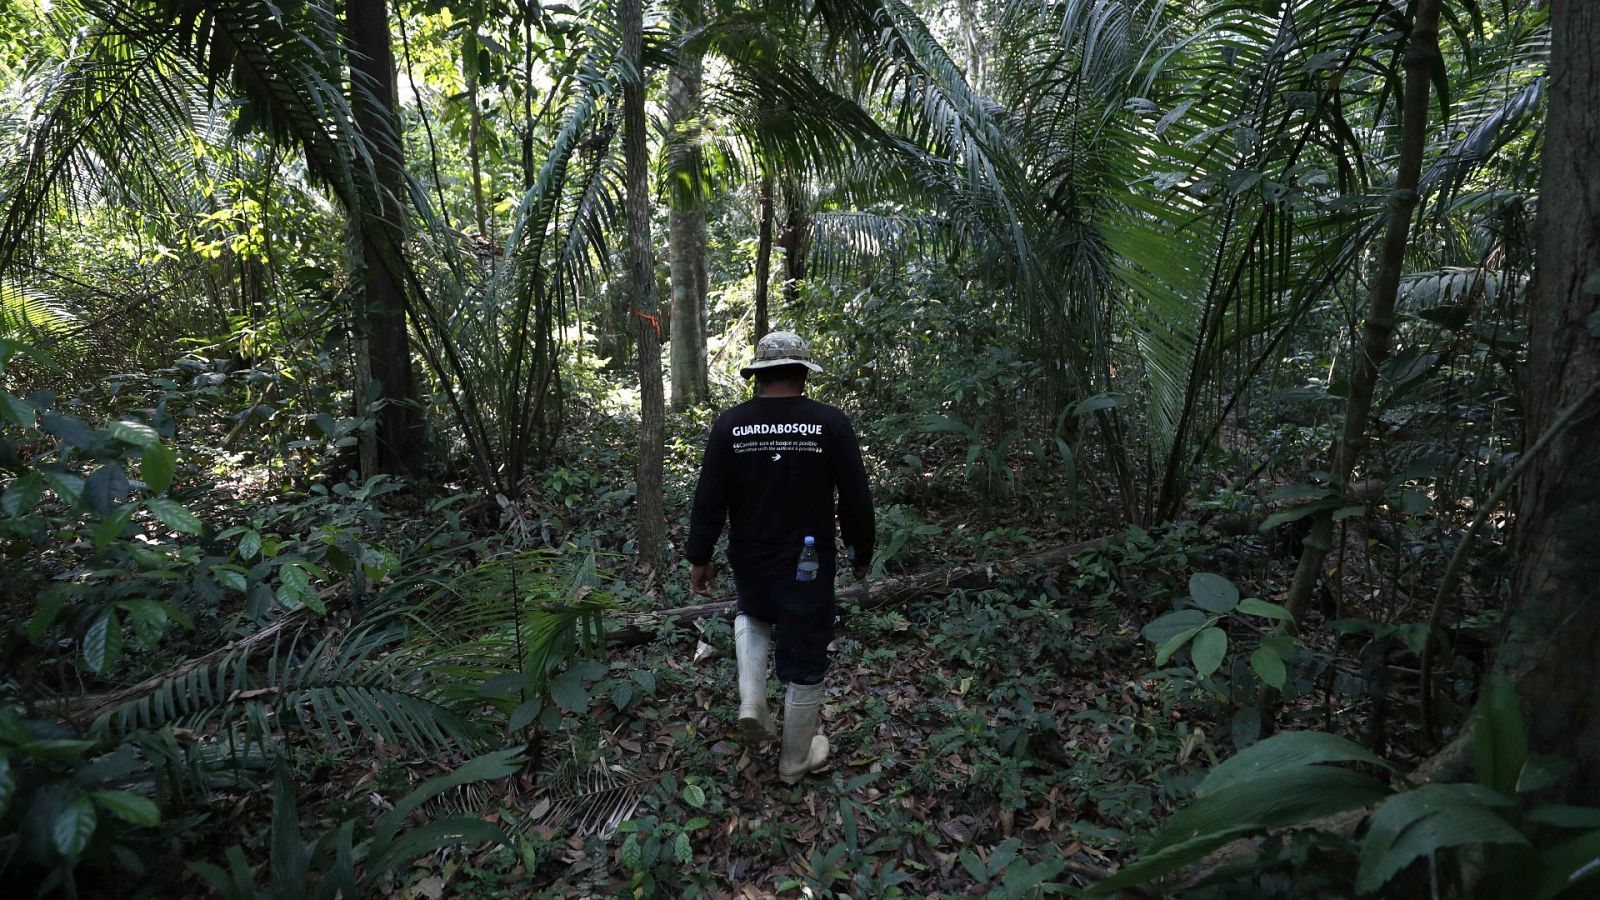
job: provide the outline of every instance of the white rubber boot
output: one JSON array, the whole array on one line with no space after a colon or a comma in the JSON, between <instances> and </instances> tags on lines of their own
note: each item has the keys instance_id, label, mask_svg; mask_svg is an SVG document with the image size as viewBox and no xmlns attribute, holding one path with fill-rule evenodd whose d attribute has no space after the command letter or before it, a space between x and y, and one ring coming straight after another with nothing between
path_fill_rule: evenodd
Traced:
<instances>
[{"instance_id":1,"label":"white rubber boot","mask_svg":"<svg viewBox=\"0 0 1600 900\"><path fill-rule=\"evenodd\" d=\"M767 703L767 670L772 626L744 615L737 615L734 626L740 700L738 723L746 743L752 746L777 738L777 728Z\"/></svg>"},{"instance_id":2,"label":"white rubber boot","mask_svg":"<svg viewBox=\"0 0 1600 900\"><path fill-rule=\"evenodd\" d=\"M788 687L783 725L783 739L778 776L786 783L795 784L806 774L823 766L828 758L830 747L827 737L816 733L823 693L823 684L806 685L790 683Z\"/></svg>"}]
</instances>

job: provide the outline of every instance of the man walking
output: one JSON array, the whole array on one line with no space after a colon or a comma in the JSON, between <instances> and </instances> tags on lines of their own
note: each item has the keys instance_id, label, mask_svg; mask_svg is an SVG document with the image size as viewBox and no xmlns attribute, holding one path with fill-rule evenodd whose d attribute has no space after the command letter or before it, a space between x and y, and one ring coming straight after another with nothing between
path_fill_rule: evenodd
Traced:
<instances>
[{"instance_id":1,"label":"man walking","mask_svg":"<svg viewBox=\"0 0 1600 900\"><path fill-rule=\"evenodd\" d=\"M725 521L730 522L728 552L737 592L735 631L740 697L739 725L750 743L778 736L765 696L768 649L776 639L775 669L780 680L787 683L779 774L789 784L826 763L830 744L816 729L835 618L836 516L856 579L864 580L872 557L875 528L870 492L853 426L843 411L803 396L808 372L821 372L804 340L791 332L772 332L760 339L753 362L740 371L744 378L756 378L756 396L719 416L711 431L694 500L687 549L693 592L709 596L714 586L713 551Z\"/></svg>"}]
</instances>

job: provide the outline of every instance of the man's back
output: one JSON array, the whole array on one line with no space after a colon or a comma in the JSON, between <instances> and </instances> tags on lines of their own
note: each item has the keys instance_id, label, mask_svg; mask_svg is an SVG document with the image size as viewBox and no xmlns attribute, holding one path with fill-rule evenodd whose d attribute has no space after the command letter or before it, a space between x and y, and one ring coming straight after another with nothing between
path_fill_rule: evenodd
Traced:
<instances>
[{"instance_id":1,"label":"man's back","mask_svg":"<svg viewBox=\"0 0 1600 900\"><path fill-rule=\"evenodd\" d=\"M837 511L846 544L861 549L864 559L871 548L873 526L870 495L855 432L848 417L841 410L803 396L753 398L729 410L716 420L709 439L691 518L691 530L687 556L692 561L709 559L725 514L730 521L729 560L745 576L791 575L807 534L815 537L819 555L828 560L835 556L835 488L839 495Z\"/></svg>"}]
</instances>

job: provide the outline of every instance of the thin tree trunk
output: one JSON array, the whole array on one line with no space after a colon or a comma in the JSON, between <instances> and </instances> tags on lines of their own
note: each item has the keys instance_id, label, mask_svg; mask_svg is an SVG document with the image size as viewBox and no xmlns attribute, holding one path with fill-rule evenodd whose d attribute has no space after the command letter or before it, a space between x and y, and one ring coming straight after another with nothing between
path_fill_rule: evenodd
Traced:
<instances>
[{"instance_id":1,"label":"thin tree trunk","mask_svg":"<svg viewBox=\"0 0 1600 900\"><path fill-rule=\"evenodd\" d=\"M967 62L966 81L981 91L985 83L987 70L986 59L987 51L983 25L980 19L977 0L958 0L960 30L967 49Z\"/></svg>"},{"instance_id":2,"label":"thin tree trunk","mask_svg":"<svg viewBox=\"0 0 1600 900\"><path fill-rule=\"evenodd\" d=\"M708 353L709 317L708 301L709 289L707 264L708 246L708 214L703 202L696 210L694 216L695 245L697 249L695 256L695 303L698 334L694 345L696 354L695 373L696 378L695 395L700 403L710 402Z\"/></svg>"},{"instance_id":3,"label":"thin tree trunk","mask_svg":"<svg viewBox=\"0 0 1600 900\"><path fill-rule=\"evenodd\" d=\"M646 153L645 82L643 72L643 18L641 0L621 0L619 7L624 54L632 71L623 84L625 181L629 244L629 268L634 306L632 312L637 322L637 357L641 399L641 425L638 456L636 501L638 517L637 544L639 564L650 569L660 564L665 535L665 521L663 497L664 403L660 345L659 304L655 301L650 232L649 190Z\"/></svg>"},{"instance_id":4,"label":"thin tree trunk","mask_svg":"<svg viewBox=\"0 0 1600 900\"><path fill-rule=\"evenodd\" d=\"M784 201L787 214L779 241L785 252L784 298L786 305L792 305L798 297L799 286L806 273L806 258L809 246L811 223L799 185L791 178L786 178L784 184Z\"/></svg>"},{"instance_id":5,"label":"thin tree trunk","mask_svg":"<svg viewBox=\"0 0 1600 900\"><path fill-rule=\"evenodd\" d=\"M1379 369L1390 353L1396 302L1413 213L1418 201L1417 188L1425 147L1429 115L1430 71L1438 52L1438 24L1441 0L1420 0L1415 6L1415 21L1404 56L1405 82L1401 117L1401 135L1397 173L1389 204L1389 215L1379 257L1378 272L1368 305L1362 344L1354 364L1342 428L1331 451L1330 473L1336 486L1346 483L1363 451ZM1304 547L1285 605L1296 622L1303 619L1332 541L1333 529L1332 511L1317 514Z\"/></svg>"},{"instance_id":6,"label":"thin tree trunk","mask_svg":"<svg viewBox=\"0 0 1600 900\"><path fill-rule=\"evenodd\" d=\"M481 111L479 105L479 80L478 63L479 47L476 34L477 22L473 20L471 30L464 42L465 51L463 62L467 103L469 112L468 153L475 221L479 235L488 235L488 224L485 196L482 180L481 151Z\"/></svg>"},{"instance_id":7,"label":"thin tree trunk","mask_svg":"<svg viewBox=\"0 0 1600 900\"><path fill-rule=\"evenodd\" d=\"M351 83L351 102L355 125L371 147L375 192L361 198L357 226L366 281L356 318L357 328L366 338L371 379L378 387L376 471L398 475L421 471L423 460L423 423L417 398L407 327L404 287L395 266L403 247L403 208L396 192L405 181L395 102L396 82L386 0L348 0L345 9Z\"/></svg>"},{"instance_id":8,"label":"thin tree trunk","mask_svg":"<svg viewBox=\"0 0 1600 900\"><path fill-rule=\"evenodd\" d=\"M669 203L669 263L671 286L671 337L672 405L677 411L706 400L706 384L701 284L704 267L704 194L699 181L699 155L696 145L701 85L701 60L685 57L668 76L668 108L671 137L666 151Z\"/></svg>"},{"instance_id":9,"label":"thin tree trunk","mask_svg":"<svg viewBox=\"0 0 1600 900\"><path fill-rule=\"evenodd\" d=\"M1591 803L1600 792L1600 671L1600 573L1600 470L1593 458L1600 441L1600 404L1590 401L1551 440L1523 477L1517 528L1519 551L1514 594L1516 607L1501 658L1519 677L1518 686L1529 723L1530 752L1562 757L1576 764L1575 772L1557 786L1558 802ZM1564 406L1583 396L1600 377L1600 178L1593 165L1593 149L1600 145L1600 7L1590 0L1555 0L1551 8L1551 49L1549 97L1537 233L1537 275L1529 312L1528 371L1523 439L1544 433Z\"/></svg>"},{"instance_id":10,"label":"thin tree trunk","mask_svg":"<svg viewBox=\"0 0 1600 900\"><path fill-rule=\"evenodd\" d=\"M755 276L753 343L758 341L769 332L768 302L773 238L774 210L774 189L773 178L770 173L763 173L759 186L758 237L758 247Z\"/></svg>"}]
</instances>

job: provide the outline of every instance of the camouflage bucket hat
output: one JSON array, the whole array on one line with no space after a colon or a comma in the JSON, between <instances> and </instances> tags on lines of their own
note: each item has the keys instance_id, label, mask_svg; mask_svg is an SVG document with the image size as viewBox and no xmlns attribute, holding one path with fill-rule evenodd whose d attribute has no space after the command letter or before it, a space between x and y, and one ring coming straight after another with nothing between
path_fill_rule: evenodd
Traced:
<instances>
[{"instance_id":1,"label":"camouflage bucket hat","mask_svg":"<svg viewBox=\"0 0 1600 900\"><path fill-rule=\"evenodd\" d=\"M754 361L741 369L741 377L750 378L756 370L785 365L802 365L813 372L820 373L824 370L812 360L812 354L806 341L794 332L770 332L757 343Z\"/></svg>"}]
</instances>

